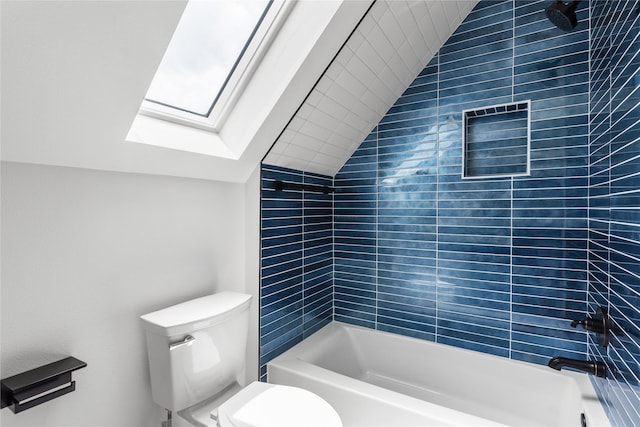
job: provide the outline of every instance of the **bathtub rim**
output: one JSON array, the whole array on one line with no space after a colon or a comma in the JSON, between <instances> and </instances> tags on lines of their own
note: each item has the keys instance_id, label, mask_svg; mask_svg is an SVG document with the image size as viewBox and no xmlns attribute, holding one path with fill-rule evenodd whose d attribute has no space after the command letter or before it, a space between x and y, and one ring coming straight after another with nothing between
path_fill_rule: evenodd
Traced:
<instances>
[{"instance_id":1,"label":"bathtub rim","mask_svg":"<svg viewBox=\"0 0 640 427\"><path fill-rule=\"evenodd\" d=\"M282 369L291 370L291 365L301 367L305 366L305 375L309 375L309 366L312 373L328 373L329 378L347 378L350 385L354 382L361 382L375 388L382 389L394 394L406 396L401 393L373 385L317 365L303 358L304 354L310 351L308 348L334 333L335 329L343 329L347 331L353 329L369 334L373 333L392 336L396 339L406 340L434 346L441 346L456 352L467 353L476 357L483 357L503 362L512 363L526 368L561 376L572 380L579 391L581 404L589 427L612 427L603 406L588 375L583 373L568 371L555 371L550 368L525 361L521 361L490 354L462 348L447 344L430 341L417 338L333 320L323 327L293 347L273 359L267 363L267 373L270 365ZM458 413L462 412L452 408L445 408ZM474 418L474 414L465 414ZM412 396L408 398L420 400ZM430 402L426 402L432 405L439 406Z\"/></svg>"}]
</instances>

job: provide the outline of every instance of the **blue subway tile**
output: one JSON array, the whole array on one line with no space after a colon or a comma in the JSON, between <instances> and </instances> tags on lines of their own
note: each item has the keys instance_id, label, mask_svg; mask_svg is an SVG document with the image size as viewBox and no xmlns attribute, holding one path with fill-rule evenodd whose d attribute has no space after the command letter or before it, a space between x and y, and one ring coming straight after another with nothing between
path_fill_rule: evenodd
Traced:
<instances>
[{"instance_id":1,"label":"blue subway tile","mask_svg":"<svg viewBox=\"0 0 640 427\"><path fill-rule=\"evenodd\" d=\"M579 26L568 34L554 27L544 16L545 1L479 1L479 3L333 178L266 165L262 168L262 281L263 299L261 341L261 379L267 361L333 319L539 364L555 356L608 359L618 374L608 382L595 383L613 425L633 425L638 419L638 387L640 279L640 190L640 90L637 86L640 34L637 2L593 0L578 5ZM462 180L462 110L531 99L531 168L527 176ZM569 322L593 312L597 304L609 306L616 325L633 334L615 336L606 357L582 331L570 328ZM275 192L272 185L276 179L336 186L334 195L310 195L300 192ZM486 150L487 172L499 173L506 164L504 147L498 144ZM492 123L475 137L479 144L492 141L493 131L508 135ZM302 266L288 269L298 256Z\"/></svg>"}]
</instances>

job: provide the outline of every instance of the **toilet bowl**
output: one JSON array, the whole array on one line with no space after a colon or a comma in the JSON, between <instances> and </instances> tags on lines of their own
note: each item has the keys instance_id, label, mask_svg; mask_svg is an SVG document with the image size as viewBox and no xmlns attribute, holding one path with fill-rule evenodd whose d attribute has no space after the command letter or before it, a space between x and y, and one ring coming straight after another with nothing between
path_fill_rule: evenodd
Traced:
<instances>
[{"instance_id":1,"label":"toilet bowl","mask_svg":"<svg viewBox=\"0 0 640 427\"><path fill-rule=\"evenodd\" d=\"M255 381L244 387L235 384L216 398L197 404L192 407L178 411L178 415L190 425L198 427L342 427L341 419L335 409L327 402L319 396L307 390L296 387L259 382Z\"/></svg>"},{"instance_id":2,"label":"toilet bowl","mask_svg":"<svg viewBox=\"0 0 640 427\"><path fill-rule=\"evenodd\" d=\"M342 427L340 418L335 409L319 396L309 391L300 388L281 385L276 385L258 382L253 382L225 402L212 412L212 418L216 419L219 427Z\"/></svg>"},{"instance_id":3,"label":"toilet bowl","mask_svg":"<svg viewBox=\"0 0 640 427\"><path fill-rule=\"evenodd\" d=\"M221 292L176 305L141 316L146 338L153 400L168 411L175 412L191 424L198 427L341 427L342 423L336 411L323 399L307 390L294 387L257 382L253 382L245 387L240 386L244 378L245 354L251 296L233 292Z\"/></svg>"}]
</instances>

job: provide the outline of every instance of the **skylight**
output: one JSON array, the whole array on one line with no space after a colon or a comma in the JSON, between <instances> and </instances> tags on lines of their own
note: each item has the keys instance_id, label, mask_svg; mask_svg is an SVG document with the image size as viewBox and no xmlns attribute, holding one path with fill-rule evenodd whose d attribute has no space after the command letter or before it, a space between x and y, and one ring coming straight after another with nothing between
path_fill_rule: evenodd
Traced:
<instances>
[{"instance_id":1,"label":"skylight","mask_svg":"<svg viewBox=\"0 0 640 427\"><path fill-rule=\"evenodd\" d=\"M236 71L243 73L251 58L243 60L243 56L251 56L258 47L260 40L253 40L255 35L268 12L272 2L267 0L190 0L187 5L170 43L145 97L147 108L169 114L180 116L181 112L193 114L203 117L209 117L214 107L229 84Z\"/></svg>"},{"instance_id":2,"label":"skylight","mask_svg":"<svg viewBox=\"0 0 640 427\"><path fill-rule=\"evenodd\" d=\"M307 95L315 82L370 6L372 1L220 0L209 0L210 6L222 6L217 3L262 4L253 13L254 24L244 26L246 39L236 46L237 57L231 56L230 69L222 73L214 90L208 89L209 78L201 79L197 94L209 90L209 100L195 107L162 98L152 89L143 101L125 138L127 142L138 143L162 148L141 147L136 153L157 156L174 171L193 163L194 167L189 176L205 173L223 181L247 178ZM210 63L209 53L239 38L239 28L236 24L227 25L231 19L228 15L220 22L221 9L205 20L202 31L190 28L188 32L192 37L183 42L183 47L174 48L172 43L170 50L186 50L194 63L179 59L185 66L172 62L168 74L176 77L177 83L193 78L181 73L184 68L208 69L203 64ZM170 21L166 21L158 41L169 44L168 37L171 32L176 40L182 38L179 34L191 14L191 7L208 6L201 0L193 0L182 5L184 18L179 21L173 15L173 30ZM202 54L192 51L203 44L198 37L207 34L212 26L229 29L230 33L218 36L218 40ZM156 52L149 51L147 67L152 60L161 61ZM187 89L180 88L168 90L181 96ZM163 66L169 63L171 52L166 52ZM204 17L204 12L194 11L196 18ZM150 171L156 167L154 162L149 162ZM193 153L209 157L193 157Z\"/></svg>"}]
</instances>

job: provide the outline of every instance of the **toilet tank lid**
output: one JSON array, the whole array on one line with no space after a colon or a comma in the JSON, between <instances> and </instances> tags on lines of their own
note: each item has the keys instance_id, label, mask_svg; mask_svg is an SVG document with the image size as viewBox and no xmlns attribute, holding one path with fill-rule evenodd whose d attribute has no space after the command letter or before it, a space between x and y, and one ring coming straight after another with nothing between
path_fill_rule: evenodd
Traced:
<instances>
[{"instance_id":1,"label":"toilet tank lid","mask_svg":"<svg viewBox=\"0 0 640 427\"><path fill-rule=\"evenodd\" d=\"M251 295L226 291L195 299L146 314L140 317L146 330L158 334L169 336L182 335L220 323L234 314L247 308L250 303Z\"/></svg>"}]
</instances>

